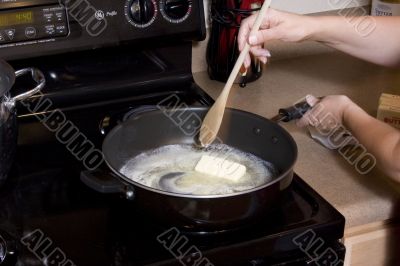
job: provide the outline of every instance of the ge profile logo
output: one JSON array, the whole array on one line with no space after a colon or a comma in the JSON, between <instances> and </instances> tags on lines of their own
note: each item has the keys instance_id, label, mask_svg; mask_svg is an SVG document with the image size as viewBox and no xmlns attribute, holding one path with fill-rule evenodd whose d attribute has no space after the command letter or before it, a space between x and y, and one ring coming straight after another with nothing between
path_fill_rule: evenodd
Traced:
<instances>
[{"instance_id":1,"label":"ge profile logo","mask_svg":"<svg viewBox=\"0 0 400 266\"><path fill-rule=\"evenodd\" d=\"M95 18L98 20L103 20L105 17L105 15L103 11L101 10L97 10L95 13Z\"/></svg>"}]
</instances>

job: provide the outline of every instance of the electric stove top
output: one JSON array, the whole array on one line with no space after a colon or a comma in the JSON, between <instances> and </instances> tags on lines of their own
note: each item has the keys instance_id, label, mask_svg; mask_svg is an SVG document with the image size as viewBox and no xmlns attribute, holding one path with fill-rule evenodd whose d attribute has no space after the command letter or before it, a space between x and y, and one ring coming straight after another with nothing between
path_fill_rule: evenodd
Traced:
<instances>
[{"instance_id":1,"label":"electric stove top","mask_svg":"<svg viewBox=\"0 0 400 266\"><path fill-rule=\"evenodd\" d=\"M16 245L15 255L19 265L39 265L58 248L74 265L179 265L179 261L170 252L157 238L164 233L168 234L169 227L161 225L136 209L135 204L117 195L105 195L97 193L86 187L79 179L79 173L70 167L49 169L15 177L2 189L0 200L2 206L0 227ZM321 253L328 248L334 248L339 256L343 256L344 250L336 240L342 237L343 217L298 177L296 176L291 187L274 210L263 219L248 227L220 235L194 235L171 231L172 236L186 236L190 245L194 245L202 252L202 256L214 265L269 265L292 259L297 263L305 263L311 261L293 241L298 236L310 229L325 242L324 248L320 248ZM185 245L180 252L185 252Z\"/></svg>"},{"instance_id":2,"label":"electric stove top","mask_svg":"<svg viewBox=\"0 0 400 266\"><path fill-rule=\"evenodd\" d=\"M264 218L246 226L225 232L205 233L187 233L171 226L160 224L135 206L135 201L126 198L120 194L103 194L93 191L80 180L80 174L85 168L69 151L50 134L43 134L48 130L33 116L21 115L20 120L20 143L17 158L11 174L5 185L0 188L0 260L6 265L180 265L194 265L193 261L197 258L201 265L311 265L331 260L339 265L344 256L344 247L338 240L343 236L344 224L344 217L310 187L300 177L295 176L292 184L271 212L266 213ZM183 90L165 90L147 97L127 98L96 105L82 105L64 109L65 115L99 148L104 137L103 126L107 117L108 126L112 127L110 117L120 117L124 113L144 104L156 104L170 95L177 95L181 102L193 106L210 105L211 99L194 84Z\"/></svg>"}]
</instances>

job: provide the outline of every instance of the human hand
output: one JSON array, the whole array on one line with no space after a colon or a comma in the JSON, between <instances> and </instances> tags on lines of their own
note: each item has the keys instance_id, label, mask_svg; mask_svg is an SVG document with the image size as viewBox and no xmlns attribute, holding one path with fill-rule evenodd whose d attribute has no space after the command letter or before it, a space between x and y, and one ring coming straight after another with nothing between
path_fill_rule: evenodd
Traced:
<instances>
[{"instance_id":1,"label":"human hand","mask_svg":"<svg viewBox=\"0 0 400 266\"><path fill-rule=\"evenodd\" d=\"M306 100L310 106L314 107L306 113L305 113L303 117L296 122L299 127L304 127L308 125L320 128L324 130L330 130L344 124L346 112L350 106L355 104L346 96L342 95L335 95L327 96L321 99L321 100L312 95L307 95Z\"/></svg>"},{"instance_id":2,"label":"human hand","mask_svg":"<svg viewBox=\"0 0 400 266\"><path fill-rule=\"evenodd\" d=\"M250 52L257 57L265 64L271 55L268 50L262 48L262 45L266 42L272 40L281 40L287 42L299 42L308 38L310 26L310 17L288 13L272 9L268 9L265 17L264 18L259 31L254 36L249 36L251 30L256 19L257 13L251 16L242 21L238 36L238 40L239 50L242 51L247 41L251 46ZM247 69L251 65L251 60L249 54L245 60L244 64Z\"/></svg>"}]
</instances>

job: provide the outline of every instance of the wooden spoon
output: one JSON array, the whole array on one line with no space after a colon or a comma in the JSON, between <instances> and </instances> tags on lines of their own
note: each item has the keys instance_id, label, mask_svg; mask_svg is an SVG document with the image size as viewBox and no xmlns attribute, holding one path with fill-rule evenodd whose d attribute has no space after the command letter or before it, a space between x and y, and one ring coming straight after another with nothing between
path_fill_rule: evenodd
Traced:
<instances>
[{"instance_id":1,"label":"wooden spoon","mask_svg":"<svg viewBox=\"0 0 400 266\"><path fill-rule=\"evenodd\" d=\"M223 90L217 99L214 104L210 109L204 119L200 130L199 139L200 143L203 147L208 145L212 143L215 139L217 135L221 125L229 94L233 84L244 61L246 56L249 52L250 46L246 41L246 44L239 56L227 81ZM263 4L259 12L252 29L249 35L254 35L259 29L266 12L270 5L272 0L266 0Z\"/></svg>"}]
</instances>

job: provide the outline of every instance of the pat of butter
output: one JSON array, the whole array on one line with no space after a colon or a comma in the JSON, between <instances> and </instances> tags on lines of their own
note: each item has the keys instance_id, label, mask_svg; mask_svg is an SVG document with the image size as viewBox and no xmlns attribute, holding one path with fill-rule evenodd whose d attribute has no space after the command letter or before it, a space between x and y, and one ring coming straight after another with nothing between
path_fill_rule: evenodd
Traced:
<instances>
[{"instance_id":1,"label":"pat of butter","mask_svg":"<svg viewBox=\"0 0 400 266\"><path fill-rule=\"evenodd\" d=\"M246 167L241 164L227 160L223 158L213 156L203 155L195 167L195 171L217 177L228 179L232 181L237 182L246 172Z\"/></svg>"}]
</instances>

